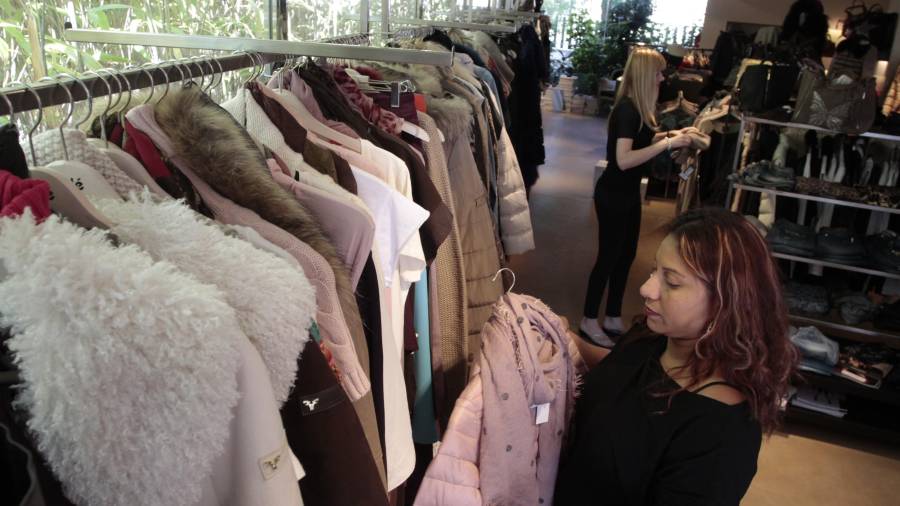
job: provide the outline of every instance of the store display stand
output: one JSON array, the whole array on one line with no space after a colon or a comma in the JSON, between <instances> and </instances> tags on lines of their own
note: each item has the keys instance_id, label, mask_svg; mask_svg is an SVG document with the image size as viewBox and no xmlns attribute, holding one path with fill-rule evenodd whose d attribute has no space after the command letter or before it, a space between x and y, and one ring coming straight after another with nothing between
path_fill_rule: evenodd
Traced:
<instances>
[{"instance_id":1,"label":"store display stand","mask_svg":"<svg viewBox=\"0 0 900 506\"><path fill-rule=\"evenodd\" d=\"M845 418L838 418L790 405L787 406L786 418L788 422L812 425L839 432L872 439L891 444L900 444L900 393L887 389L875 389L860 385L838 376L826 376L810 372L800 371L804 382L809 385L846 396L850 411ZM875 329L870 322L852 326L841 321L838 315L819 317L791 314L789 319L793 325L814 326L831 336L845 340L872 343L882 343L900 350L900 334ZM737 211L740 207L742 197L748 193L758 193L769 195L774 202L778 197L795 199L892 214L900 214L900 209L867 204L857 202L747 185L733 179L729 184L725 207ZM745 133L753 125L768 125L777 127L810 130L836 135L842 133L816 126L745 115L740 115L740 125L738 141L731 171L732 176L738 175ZM805 257L774 252L772 257L793 262L854 272L887 279L900 279L900 274L865 267L825 261L812 257ZM868 412L875 408L884 414L878 422L871 419L862 420L853 416L853 407L863 405ZM866 132L858 136L900 144L900 137L876 132Z\"/></svg>"}]
</instances>

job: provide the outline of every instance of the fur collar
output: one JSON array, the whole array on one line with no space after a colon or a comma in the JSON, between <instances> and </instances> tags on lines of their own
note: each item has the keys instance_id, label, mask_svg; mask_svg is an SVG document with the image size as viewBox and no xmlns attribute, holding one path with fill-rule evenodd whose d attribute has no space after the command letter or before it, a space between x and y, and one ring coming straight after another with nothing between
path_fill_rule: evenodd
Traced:
<instances>
[{"instance_id":1,"label":"fur collar","mask_svg":"<svg viewBox=\"0 0 900 506\"><path fill-rule=\"evenodd\" d=\"M276 400L281 404L287 400L297 374L297 359L309 338L308 329L315 315L316 305L314 291L302 271L269 253L257 249L245 241L225 235L220 229L179 201L152 202L149 193L132 196L133 202L114 201L108 198L98 202L98 208L116 224L112 231L121 239L138 245L156 259L169 261L184 272L195 276L199 281L216 286L222 291L228 303L235 311L242 329L258 350L269 372Z\"/></svg>"},{"instance_id":2,"label":"fur collar","mask_svg":"<svg viewBox=\"0 0 900 506\"><path fill-rule=\"evenodd\" d=\"M311 247L326 259L334 273L339 298L349 329L361 332L362 323L347 268L340 259L333 245L327 240L315 218L294 196L272 179L263 155L245 130L225 111L196 88L192 87L176 92L170 92L155 108L155 117L161 129L168 135L175 153L201 178L220 194L241 206L255 211L265 220L290 233Z\"/></svg>"},{"instance_id":3,"label":"fur collar","mask_svg":"<svg viewBox=\"0 0 900 506\"><path fill-rule=\"evenodd\" d=\"M515 76L514 72L507 62L506 58L501 50L494 40L489 34L479 31L471 33L474 45L478 47L482 48L488 52L492 60L496 65L504 79L511 83Z\"/></svg>"},{"instance_id":4,"label":"fur collar","mask_svg":"<svg viewBox=\"0 0 900 506\"><path fill-rule=\"evenodd\" d=\"M11 328L12 338L7 342L24 381L18 402L29 415L28 427L35 434L39 448L74 503L89 505L118 504L194 504L200 499L201 487L212 471L213 460L223 451L238 394L236 382L240 340L244 338L234 314L217 288L202 284L165 262L156 262L135 246L112 247L100 230L85 231L54 216L37 226L29 211L22 218L0 220L0 260L8 275L0 281L0 323Z\"/></svg>"},{"instance_id":5,"label":"fur collar","mask_svg":"<svg viewBox=\"0 0 900 506\"><path fill-rule=\"evenodd\" d=\"M330 177L315 170L304 161L302 154L293 151L276 125L272 123L267 114L253 98L249 90L243 88L236 97L221 104L222 108L234 117L237 122L246 126L246 131L258 145L268 149L284 162L296 180L328 193L343 200L349 200L358 205L365 205L359 198L339 185Z\"/></svg>"},{"instance_id":6,"label":"fur collar","mask_svg":"<svg viewBox=\"0 0 900 506\"><path fill-rule=\"evenodd\" d=\"M435 121L440 129L448 139L462 138L467 140L470 134L473 117L473 110L471 104L464 99L453 95L448 94L443 97L427 97L428 113Z\"/></svg>"}]
</instances>

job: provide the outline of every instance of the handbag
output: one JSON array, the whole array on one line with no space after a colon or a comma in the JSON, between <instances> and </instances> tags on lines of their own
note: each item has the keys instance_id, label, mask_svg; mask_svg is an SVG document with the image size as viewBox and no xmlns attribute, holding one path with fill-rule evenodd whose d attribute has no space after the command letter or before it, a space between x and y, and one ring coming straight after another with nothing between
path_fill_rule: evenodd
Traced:
<instances>
[{"instance_id":1,"label":"handbag","mask_svg":"<svg viewBox=\"0 0 900 506\"><path fill-rule=\"evenodd\" d=\"M845 76L831 81L820 74L810 85L806 83L798 99L793 121L800 123L808 124L843 133L857 135L868 131L874 123L877 111L877 97L874 78L853 81Z\"/></svg>"},{"instance_id":2,"label":"handbag","mask_svg":"<svg viewBox=\"0 0 900 506\"><path fill-rule=\"evenodd\" d=\"M881 5L877 3L867 7L863 1L855 0L852 5L845 10L846 16L843 22L843 36L848 37L855 35L861 35L870 39L879 52L879 59L888 59L892 48L894 36L898 20L898 13L886 13Z\"/></svg>"},{"instance_id":3,"label":"handbag","mask_svg":"<svg viewBox=\"0 0 900 506\"><path fill-rule=\"evenodd\" d=\"M740 79L737 92L737 96L741 110L752 112L762 112L778 108L788 103L799 73L798 67L791 64L763 62L759 64L747 66Z\"/></svg>"}]
</instances>

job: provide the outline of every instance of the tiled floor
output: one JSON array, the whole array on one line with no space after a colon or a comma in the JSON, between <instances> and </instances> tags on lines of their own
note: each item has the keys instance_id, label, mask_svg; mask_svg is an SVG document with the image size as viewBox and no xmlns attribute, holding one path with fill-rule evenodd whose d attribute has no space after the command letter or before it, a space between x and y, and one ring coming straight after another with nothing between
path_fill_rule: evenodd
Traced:
<instances>
[{"instance_id":1,"label":"tiled floor","mask_svg":"<svg viewBox=\"0 0 900 506\"><path fill-rule=\"evenodd\" d=\"M574 327L580 319L587 279L597 251L596 222L592 207L592 175L595 162L605 156L606 129L604 120L562 114L546 113L544 126L547 163L541 167L541 178L533 190L530 201L537 246L535 251L511 259L510 263L517 276L516 291L539 297L558 313L567 317ZM788 427L788 432L777 434L764 442L759 461L759 471L743 503L747 506L801 506L900 505L900 450L799 427ZM658 228L673 216L673 206L668 203L655 201L643 207L641 240L637 258L632 268L624 303L624 318L629 319L640 311L641 305L638 288L649 271L657 246L663 237Z\"/></svg>"}]
</instances>

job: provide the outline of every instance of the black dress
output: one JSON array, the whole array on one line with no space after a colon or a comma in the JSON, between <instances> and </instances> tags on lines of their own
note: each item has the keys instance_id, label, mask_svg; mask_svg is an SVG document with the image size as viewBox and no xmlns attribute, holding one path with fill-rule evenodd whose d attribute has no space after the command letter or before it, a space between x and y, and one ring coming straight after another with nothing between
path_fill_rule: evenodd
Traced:
<instances>
[{"instance_id":1,"label":"black dress","mask_svg":"<svg viewBox=\"0 0 900 506\"><path fill-rule=\"evenodd\" d=\"M738 505L755 475L761 440L761 426L752 418L747 402L732 406L695 393L682 393L675 396L667 410L667 399L654 396L649 392L669 391L678 386L663 370L658 360L666 346L666 337L655 336L635 339L623 338L607 357L587 375L576 407L575 424L568 455L560 467L554 502L558 505L595 505L723 506Z\"/></svg>"}]
</instances>

